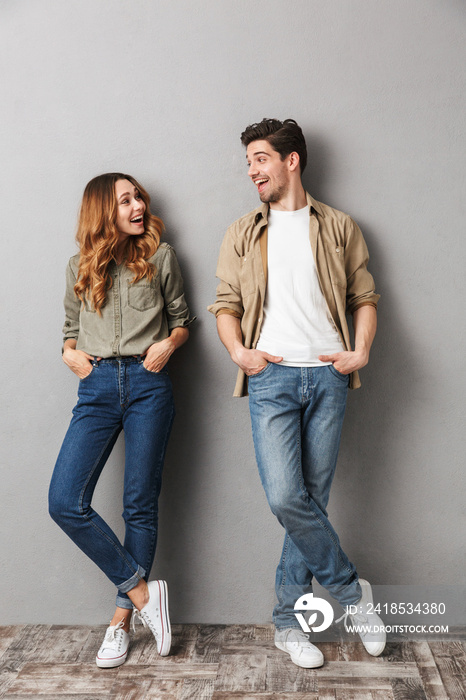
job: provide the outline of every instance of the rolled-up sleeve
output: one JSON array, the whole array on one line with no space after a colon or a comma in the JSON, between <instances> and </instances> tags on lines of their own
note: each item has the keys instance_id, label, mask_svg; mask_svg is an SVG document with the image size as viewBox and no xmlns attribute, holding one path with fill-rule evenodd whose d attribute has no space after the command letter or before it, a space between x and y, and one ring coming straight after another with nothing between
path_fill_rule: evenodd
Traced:
<instances>
[{"instance_id":1,"label":"rolled-up sleeve","mask_svg":"<svg viewBox=\"0 0 466 700\"><path fill-rule=\"evenodd\" d=\"M380 295L375 293L375 285L373 277L368 271L367 266L369 259L369 253L361 231L355 222L348 217L348 227L345 260L345 265L347 281L346 303L347 313L352 314L360 307L366 305L370 305L376 308Z\"/></svg>"},{"instance_id":2,"label":"rolled-up sleeve","mask_svg":"<svg viewBox=\"0 0 466 700\"><path fill-rule=\"evenodd\" d=\"M63 328L63 345L67 339L73 339L77 340L79 335L80 321L79 323L81 302L76 296L74 290L74 286L76 283L76 275L72 269L71 260L70 260L66 269L66 288L64 301L65 315L65 320Z\"/></svg>"},{"instance_id":3,"label":"rolled-up sleeve","mask_svg":"<svg viewBox=\"0 0 466 700\"><path fill-rule=\"evenodd\" d=\"M167 251L161 266L160 273L161 290L164 300L164 304L169 330L179 327L185 327L191 324L195 319L190 313L185 297L183 281L180 268L173 248L167 246Z\"/></svg>"},{"instance_id":4,"label":"rolled-up sleeve","mask_svg":"<svg viewBox=\"0 0 466 700\"><path fill-rule=\"evenodd\" d=\"M216 293L216 300L212 305L208 306L208 310L216 316L222 313L230 314L238 318L242 318L244 311L242 300L240 280L240 257L236 250L234 228L230 227L227 231L221 246L217 267L216 275L219 280Z\"/></svg>"}]
</instances>

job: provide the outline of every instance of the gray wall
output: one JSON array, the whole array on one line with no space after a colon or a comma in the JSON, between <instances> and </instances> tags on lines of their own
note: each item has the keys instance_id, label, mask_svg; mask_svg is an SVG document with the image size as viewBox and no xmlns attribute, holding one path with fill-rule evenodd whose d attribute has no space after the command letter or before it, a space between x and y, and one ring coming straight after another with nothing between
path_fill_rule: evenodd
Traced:
<instances>
[{"instance_id":1,"label":"gray wall","mask_svg":"<svg viewBox=\"0 0 466 700\"><path fill-rule=\"evenodd\" d=\"M73 252L77 211L85 182L102 171L121 170L134 174L148 189L182 265L191 306L199 317L189 342L170 363L179 410L168 455L161 501L160 541L153 574L169 580L173 619L185 622L269 621L273 604L273 577L283 535L267 506L256 471L246 400L231 399L235 369L217 338L214 319L205 310L214 297L216 256L227 224L259 204L248 179L239 134L246 125L265 116L295 117L305 130L310 154L305 184L315 197L351 214L364 230L381 299L379 331L361 391L351 393L330 513L346 549L362 575L379 584L455 584L464 574L463 452L464 440L464 189L465 40L466 8L461 0L280 0L190 1L174 0L3 0L0 8L3 273L2 277L2 517L0 559L2 575L1 622L104 623L112 613L114 590L106 579L48 518L46 501L49 478L74 405L77 381L60 359L64 269ZM121 535L121 491L124 445L119 441L99 485L95 504Z\"/></svg>"}]
</instances>

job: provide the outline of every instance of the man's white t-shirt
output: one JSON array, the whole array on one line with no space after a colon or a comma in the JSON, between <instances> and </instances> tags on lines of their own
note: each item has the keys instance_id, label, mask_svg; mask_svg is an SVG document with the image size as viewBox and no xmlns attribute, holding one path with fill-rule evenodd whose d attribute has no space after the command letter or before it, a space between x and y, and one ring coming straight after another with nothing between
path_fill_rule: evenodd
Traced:
<instances>
[{"instance_id":1,"label":"man's white t-shirt","mask_svg":"<svg viewBox=\"0 0 466 700\"><path fill-rule=\"evenodd\" d=\"M308 205L302 209L290 212L269 209L267 253L268 257L267 287L262 327L257 349L283 357L282 365L295 366L318 366L328 364L317 359L319 355L337 352L344 350L339 334L331 318L326 301L320 288L314 259L311 248L309 236L310 215Z\"/></svg>"}]
</instances>

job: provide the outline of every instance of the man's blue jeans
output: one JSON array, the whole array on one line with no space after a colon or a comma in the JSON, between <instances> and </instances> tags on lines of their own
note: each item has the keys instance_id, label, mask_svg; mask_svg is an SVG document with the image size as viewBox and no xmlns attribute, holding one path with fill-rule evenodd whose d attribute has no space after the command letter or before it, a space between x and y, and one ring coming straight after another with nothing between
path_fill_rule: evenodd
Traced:
<instances>
[{"instance_id":1,"label":"man's blue jeans","mask_svg":"<svg viewBox=\"0 0 466 700\"><path fill-rule=\"evenodd\" d=\"M276 574L276 593L278 600L273 617L276 628L299 627L294 611L294 604L299 597L309 591L313 576L342 605L354 604L362 597L356 569L341 548L338 536L329 521L326 509L337 460L349 381L348 376L340 374L332 365L315 367L291 367L269 363L259 374L249 377L249 400L255 451L261 480L271 509L286 531L283 550Z\"/></svg>"},{"instance_id":2,"label":"man's blue jeans","mask_svg":"<svg viewBox=\"0 0 466 700\"><path fill-rule=\"evenodd\" d=\"M94 360L92 372L79 384L77 404L73 410L73 416L58 457L49 490L49 508L51 516L91 560L95 562L118 588L117 606L132 610L132 604L126 593L138 584L139 580L149 576L156 549L158 518L158 499L161 487L163 463L167 444L174 416L174 408L171 383L166 369L157 374L144 369L142 357ZM122 428L125 436L124 513L125 537L123 546L114 533L91 506L92 497L99 477Z\"/></svg>"}]
</instances>

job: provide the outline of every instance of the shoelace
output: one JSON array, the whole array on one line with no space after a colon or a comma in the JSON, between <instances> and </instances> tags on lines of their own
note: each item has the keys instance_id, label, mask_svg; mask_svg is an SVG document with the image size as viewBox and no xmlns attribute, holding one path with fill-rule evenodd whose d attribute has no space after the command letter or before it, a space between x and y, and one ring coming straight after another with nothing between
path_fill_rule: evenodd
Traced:
<instances>
[{"instance_id":1,"label":"shoelace","mask_svg":"<svg viewBox=\"0 0 466 700\"><path fill-rule=\"evenodd\" d=\"M111 642L109 643L117 642L120 646L122 641L122 636L121 632L124 626L124 618L118 624L114 626L110 626L107 630L105 637L104 642Z\"/></svg>"},{"instance_id":2,"label":"shoelace","mask_svg":"<svg viewBox=\"0 0 466 700\"><path fill-rule=\"evenodd\" d=\"M307 636L303 632L302 636L298 633L295 632L294 634L289 634L286 638L285 643L293 643L297 644L304 649L311 649L314 647L310 641Z\"/></svg>"},{"instance_id":3,"label":"shoelace","mask_svg":"<svg viewBox=\"0 0 466 700\"><path fill-rule=\"evenodd\" d=\"M348 617L351 619L352 626L359 625L359 626L368 624L368 617L362 613L358 613L350 614L349 612L345 612L339 619L335 620L335 624L339 623L342 620L344 620L343 624L347 632L351 632L352 631L347 624Z\"/></svg>"},{"instance_id":4,"label":"shoelace","mask_svg":"<svg viewBox=\"0 0 466 700\"><path fill-rule=\"evenodd\" d=\"M133 614L131 622L133 632L135 632L135 619L136 617L140 620L144 627L148 627L156 638L159 636L156 629L153 626L147 614L140 611L136 608L133 608Z\"/></svg>"}]
</instances>

